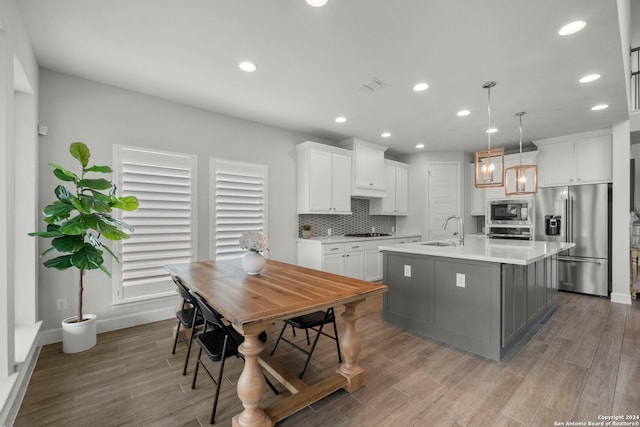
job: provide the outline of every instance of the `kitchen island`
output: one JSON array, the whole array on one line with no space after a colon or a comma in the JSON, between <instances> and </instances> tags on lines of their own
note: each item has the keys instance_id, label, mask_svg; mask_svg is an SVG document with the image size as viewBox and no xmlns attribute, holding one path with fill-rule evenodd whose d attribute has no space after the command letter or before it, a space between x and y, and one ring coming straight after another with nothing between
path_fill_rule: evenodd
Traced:
<instances>
[{"instance_id":1,"label":"kitchen island","mask_svg":"<svg viewBox=\"0 0 640 427\"><path fill-rule=\"evenodd\" d=\"M397 326L495 360L501 360L526 337L543 320L557 307L557 254L573 247L574 243L566 243L488 239L481 236L467 236L464 246L456 241L422 242L383 246L383 281L388 287L388 293L384 295L383 312L384 320Z\"/></svg>"}]
</instances>

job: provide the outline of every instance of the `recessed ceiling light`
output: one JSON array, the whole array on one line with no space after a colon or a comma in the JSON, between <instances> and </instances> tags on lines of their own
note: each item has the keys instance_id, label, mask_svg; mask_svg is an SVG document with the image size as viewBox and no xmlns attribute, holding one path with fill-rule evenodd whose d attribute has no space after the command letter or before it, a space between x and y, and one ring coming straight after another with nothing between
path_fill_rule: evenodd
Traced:
<instances>
[{"instance_id":1,"label":"recessed ceiling light","mask_svg":"<svg viewBox=\"0 0 640 427\"><path fill-rule=\"evenodd\" d=\"M320 7L324 6L327 2L327 0L306 0L307 4L314 7Z\"/></svg>"},{"instance_id":2,"label":"recessed ceiling light","mask_svg":"<svg viewBox=\"0 0 640 427\"><path fill-rule=\"evenodd\" d=\"M425 145L421 143L420 143L415 146L417 149L421 149L425 147Z\"/></svg>"},{"instance_id":3,"label":"recessed ceiling light","mask_svg":"<svg viewBox=\"0 0 640 427\"><path fill-rule=\"evenodd\" d=\"M574 21L564 26L559 30L558 34L564 36L573 34L581 30L586 26L586 22L584 21Z\"/></svg>"},{"instance_id":4,"label":"recessed ceiling light","mask_svg":"<svg viewBox=\"0 0 640 427\"><path fill-rule=\"evenodd\" d=\"M466 116L470 114L470 111L465 109L464 109L457 112L457 116L464 117L462 116Z\"/></svg>"},{"instance_id":5,"label":"recessed ceiling light","mask_svg":"<svg viewBox=\"0 0 640 427\"><path fill-rule=\"evenodd\" d=\"M387 138L391 136L391 133L387 132L383 132L381 135L381 137L386 138Z\"/></svg>"},{"instance_id":6,"label":"recessed ceiling light","mask_svg":"<svg viewBox=\"0 0 640 427\"><path fill-rule=\"evenodd\" d=\"M592 107L591 110L596 111L605 109L609 107L607 104L600 104Z\"/></svg>"},{"instance_id":7,"label":"recessed ceiling light","mask_svg":"<svg viewBox=\"0 0 640 427\"><path fill-rule=\"evenodd\" d=\"M583 77L578 81L581 83L586 83L594 81L600 78L601 76L598 74L591 74Z\"/></svg>"},{"instance_id":8,"label":"recessed ceiling light","mask_svg":"<svg viewBox=\"0 0 640 427\"><path fill-rule=\"evenodd\" d=\"M340 116L338 117L336 117L335 122L339 123L343 123L347 121L346 117Z\"/></svg>"},{"instance_id":9,"label":"recessed ceiling light","mask_svg":"<svg viewBox=\"0 0 640 427\"><path fill-rule=\"evenodd\" d=\"M242 62L239 64L239 68L243 71L248 72L254 72L256 69L256 65L250 62L244 61L246 62Z\"/></svg>"},{"instance_id":10,"label":"recessed ceiling light","mask_svg":"<svg viewBox=\"0 0 640 427\"><path fill-rule=\"evenodd\" d=\"M496 128L490 128L486 130L486 133L495 133L499 130Z\"/></svg>"},{"instance_id":11,"label":"recessed ceiling light","mask_svg":"<svg viewBox=\"0 0 640 427\"><path fill-rule=\"evenodd\" d=\"M430 86L426 83L418 83L414 85L413 90L419 92L426 90Z\"/></svg>"}]
</instances>

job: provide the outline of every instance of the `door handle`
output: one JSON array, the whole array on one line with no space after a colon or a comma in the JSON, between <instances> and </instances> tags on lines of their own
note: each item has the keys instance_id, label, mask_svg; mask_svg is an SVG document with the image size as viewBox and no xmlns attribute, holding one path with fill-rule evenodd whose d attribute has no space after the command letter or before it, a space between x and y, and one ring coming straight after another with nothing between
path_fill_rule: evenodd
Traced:
<instances>
[{"instance_id":1,"label":"door handle","mask_svg":"<svg viewBox=\"0 0 640 427\"><path fill-rule=\"evenodd\" d=\"M574 262L591 263L599 265L601 265L603 261L596 259L579 258L573 257L558 257L558 261L561 262L561 261L566 262Z\"/></svg>"}]
</instances>

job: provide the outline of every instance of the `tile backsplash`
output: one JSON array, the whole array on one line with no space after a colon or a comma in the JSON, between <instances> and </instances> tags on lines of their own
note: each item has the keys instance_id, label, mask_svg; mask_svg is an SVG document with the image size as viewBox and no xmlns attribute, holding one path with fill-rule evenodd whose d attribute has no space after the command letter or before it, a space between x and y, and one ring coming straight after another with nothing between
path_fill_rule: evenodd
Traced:
<instances>
[{"instance_id":1,"label":"tile backsplash","mask_svg":"<svg viewBox=\"0 0 640 427\"><path fill-rule=\"evenodd\" d=\"M314 237L328 236L328 229L331 229L333 235L341 235L355 233L365 233L372 232L372 227L379 233L391 233L395 231L396 223L396 217L383 215L369 215L369 200L352 198L351 205L352 215L327 215L305 214L298 215L298 227L299 237L301 237L301 226L304 224L311 224Z\"/></svg>"}]
</instances>

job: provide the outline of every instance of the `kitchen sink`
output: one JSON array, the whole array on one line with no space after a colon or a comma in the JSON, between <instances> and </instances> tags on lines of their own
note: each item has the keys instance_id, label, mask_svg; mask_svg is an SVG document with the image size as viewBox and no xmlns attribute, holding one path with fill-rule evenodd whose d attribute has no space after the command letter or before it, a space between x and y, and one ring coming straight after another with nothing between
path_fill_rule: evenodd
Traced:
<instances>
[{"instance_id":1,"label":"kitchen sink","mask_svg":"<svg viewBox=\"0 0 640 427\"><path fill-rule=\"evenodd\" d=\"M420 245L431 246L445 247L450 246L455 246L455 243L451 242L428 242L426 243L420 243Z\"/></svg>"}]
</instances>

